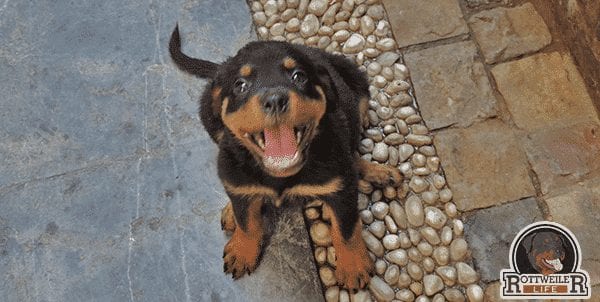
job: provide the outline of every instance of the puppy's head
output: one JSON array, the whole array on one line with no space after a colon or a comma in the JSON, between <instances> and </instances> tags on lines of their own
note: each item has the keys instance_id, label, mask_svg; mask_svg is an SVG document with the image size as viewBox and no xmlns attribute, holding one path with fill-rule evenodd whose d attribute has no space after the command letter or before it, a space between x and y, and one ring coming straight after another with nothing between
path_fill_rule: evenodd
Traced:
<instances>
[{"instance_id":1,"label":"puppy's head","mask_svg":"<svg viewBox=\"0 0 600 302\"><path fill-rule=\"evenodd\" d=\"M276 42L254 42L243 48L239 53L224 64L215 79L213 87L213 110L218 112L224 124L243 147L247 149L265 172L274 177L286 177L296 174L304 165L310 145L317 132L318 126L326 110L325 82L323 69L310 59L306 53L286 43Z\"/></svg>"}]
</instances>

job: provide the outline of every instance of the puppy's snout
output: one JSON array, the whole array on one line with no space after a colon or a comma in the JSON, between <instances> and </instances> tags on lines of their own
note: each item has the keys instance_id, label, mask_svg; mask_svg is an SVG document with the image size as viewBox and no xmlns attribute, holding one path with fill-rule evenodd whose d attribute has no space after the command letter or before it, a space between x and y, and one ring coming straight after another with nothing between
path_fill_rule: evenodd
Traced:
<instances>
[{"instance_id":1,"label":"puppy's snout","mask_svg":"<svg viewBox=\"0 0 600 302\"><path fill-rule=\"evenodd\" d=\"M270 91L265 93L262 99L263 111L269 115L276 114L280 114L285 113L288 109L289 98L286 91L279 90Z\"/></svg>"}]
</instances>

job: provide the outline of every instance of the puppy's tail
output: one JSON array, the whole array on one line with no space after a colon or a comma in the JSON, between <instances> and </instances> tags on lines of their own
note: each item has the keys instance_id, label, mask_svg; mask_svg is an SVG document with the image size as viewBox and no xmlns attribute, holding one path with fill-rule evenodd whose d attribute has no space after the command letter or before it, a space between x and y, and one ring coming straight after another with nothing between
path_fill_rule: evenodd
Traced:
<instances>
[{"instance_id":1,"label":"puppy's tail","mask_svg":"<svg viewBox=\"0 0 600 302\"><path fill-rule=\"evenodd\" d=\"M177 24L171 36L169 44L169 50L171 57L179 69L186 72L201 78L214 78L215 75L219 66L220 65L212 62L194 58L188 56L181 52L181 43L178 26Z\"/></svg>"}]
</instances>

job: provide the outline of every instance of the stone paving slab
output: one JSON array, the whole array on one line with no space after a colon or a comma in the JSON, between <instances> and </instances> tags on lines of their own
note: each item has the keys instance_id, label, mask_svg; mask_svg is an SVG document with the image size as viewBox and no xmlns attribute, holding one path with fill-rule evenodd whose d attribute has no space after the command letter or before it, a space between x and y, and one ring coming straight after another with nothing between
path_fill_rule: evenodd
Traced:
<instances>
[{"instance_id":1,"label":"stone paving slab","mask_svg":"<svg viewBox=\"0 0 600 302\"><path fill-rule=\"evenodd\" d=\"M520 6L512 8L507 8L501 7L480 12L470 17L468 21L476 40L479 45L487 63L494 63L537 51L551 43L552 37L543 19L537 12L531 3L526 3Z\"/></svg>"},{"instance_id":2,"label":"stone paving slab","mask_svg":"<svg viewBox=\"0 0 600 302\"><path fill-rule=\"evenodd\" d=\"M429 1L415 0L384 0L382 1L388 14L390 23L395 37L399 47L403 47L448 38L467 33L468 29L457 0L437 0L433 6Z\"/></svg>"},{"instance_id":3,"label":"stone paving slab","mask_svg":"<svg viewBox=\"0 0 600 302\"><path fill-rule=\"evenodd\" d=\"M523 200L486 209L478 210L465 219L465 235L467 240L470 244L475 265L477 270L481 275L482 281L488 282L500 279L500 269L509 269L509 250L513 239L522 228L534 222L544 220L544 218L534 198L528 198ZM509 223L498 223L500 222L511 222Z\"/></svg>"},{"instance_id":4,"label":"stone paving slab","mask_svg":"<svg viewBox=\"0 0 600 302\"><path fill-rule=\"evenodd\" d=\"M598 121L597 113L586 90L585 84L570 55L553 52L533 55L519 60L500 64L491 69L499 90L505 101L515 123L520 128L530 132L550 126L571 124L578 121Z\"/></svg>"},{"instance_id":5,"label":"stone paving slab","mask_svg":"<svg viewBox=\"0 0 600 302\"><path fill-rule=\"evenodd\" d=\"M498 120L491 120L473 125L466 129L447 129L436 133L435 142L441 160L444 164L444 168L448 183L453 190L455 202L459 210L466 211L488 207L511 201L517 200L535 195L535 191L528 174L526 157L512 130L502 122Z\"/></svg>"},{"instance_id":6,"label":"stone paving slab","mask_svg":"<svg viewBox=\"0 0 600 302\"><path fill-rule=\"evenodd\" d=\"M120 1L57 3L52 1L6 2L0 9L0 89L5 94L0 103L0 201L0 301L281 301L322 301L322 295L300 209L285 211L275 221L275 234L260 266L253 275L235 282L222 271L222 250L227 238L220 229L220 211L227 200L216 174L215 160L217 149L200 125L197 101L204 83L175 69L167 55L168 38L176 22L181 26L184 52L219 62L255 37L247 4L243 1L210 1L166 2Z\"/></svg>"},{"instance_id":7,"label":"stone paving slab","mask_svg":"<svg viewBox=\"0 0 600 302\"><path fill-rule=\"evenodd\" d=\"M563 194L546 199L552 220L565 225L576 237L581 247L583 258L581 267L589 273L591 286L600 285L600 251L598 248L598 237L600 233L600 204L600 178L595 178L570 187Z\"/></svg>"},{"instance_id":8,"label":"stone paving slab","mask_svg":"<svg viewBox=\"0 0 600 302\"><path fill-rule=\"evenodd\" d=\"M473 123L497 115L496 101L482 63L477 60L477 52L475 44L471 40L452 44L434 47L405 54L405 61L411 72L411 78L414 84L418 104L425 121L430 129L437 129L454 125L465 128Z\"/></svg>"},{"instance_id":9,"label":"stone paving slab","mask_svg":"<svg viewBox=\"0 0 600 302\"><path fill-rule=\"evenodd\" d=\"M540 130L530 134L523 139L526 152L533 169L537 175L540 182L540 188L543 194L555 195L562 188L578 182L590 175L600 175L600 124L591 122L583 122L566 127L552 127Z\"/></svg>"}]
</instances>

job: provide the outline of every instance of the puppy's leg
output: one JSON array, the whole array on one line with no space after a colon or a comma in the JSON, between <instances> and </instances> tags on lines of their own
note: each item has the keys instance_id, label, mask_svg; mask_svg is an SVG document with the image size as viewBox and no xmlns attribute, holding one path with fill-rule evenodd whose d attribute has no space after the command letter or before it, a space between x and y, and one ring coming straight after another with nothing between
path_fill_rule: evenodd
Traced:
<instances>
[{"instance_id":1,"label":"puppy's leg","mask_svg":"<svg viewBox=\"0 0 600 302\"><path fill-rule=\"evenodd\" d=\"M331 230L332 242L336 252L336 269L335 273L338 283L348 289L353 290L365 287L370 279L370 274L373 270L373 264L368 254L366 246L362 238L362 225L358 217L358 211L356 207L356 202L348 202L352 200L356 201L356 190L348 190L352 194L342 194L345 196L329 196L329 198L325 198L325 203L323 207L324 214L331 217Z\"/></svg>"},{"instance_id":2,"label":"puppy's leg","mask_svg":"<svg viewBox=\"0 0 600 302\"><path fill-rule=\"evenodd\" d=\"M222 210L221 213L221 228L228 234L230 234L234 232L236 228L236 223L233 210L233 206L231 202L232 201L229 201Z\"/></svg>"},{"instance_id":3,"label":"puppy's leg","mask_svg":"<svg viewBox=\"0 0 600 302\"><path fill-rule=\"evenodd\" d=\"M238 279L246 273L250 274L256 269L261 251L262 240L264 233L261 209L263 202L263 198L256 196L238 196L230 194L233 212L237 226L234 231L231 238L225 247L223 256L225 273L231 273L234 279Z\"/></svg>"},{"instance_id":4,"label":"puppy's leg","mask_svg":"<svg viewBox=\"0 0 600 302\"><path fill-rule=\"evenodd\" d=\"M365 129L368 128L369 124L368 113L368 98L364 97L359 100L359 114L361 122L361 126Z\"/></svg>"},{"instance_id":5,"label":"puppy's leg","mask_svg":"<svg viewBox=\"0 0 600 302\"><path fill-rule=\"evenodd\" d=\"M398 169L395 167L383 164L379 164L368 161L357 156L357 164L359 173L361 177L367 181L383 186L389 185L396 186L400 185L403 179L403 178Z\"/></svg>"}]
</instances>

